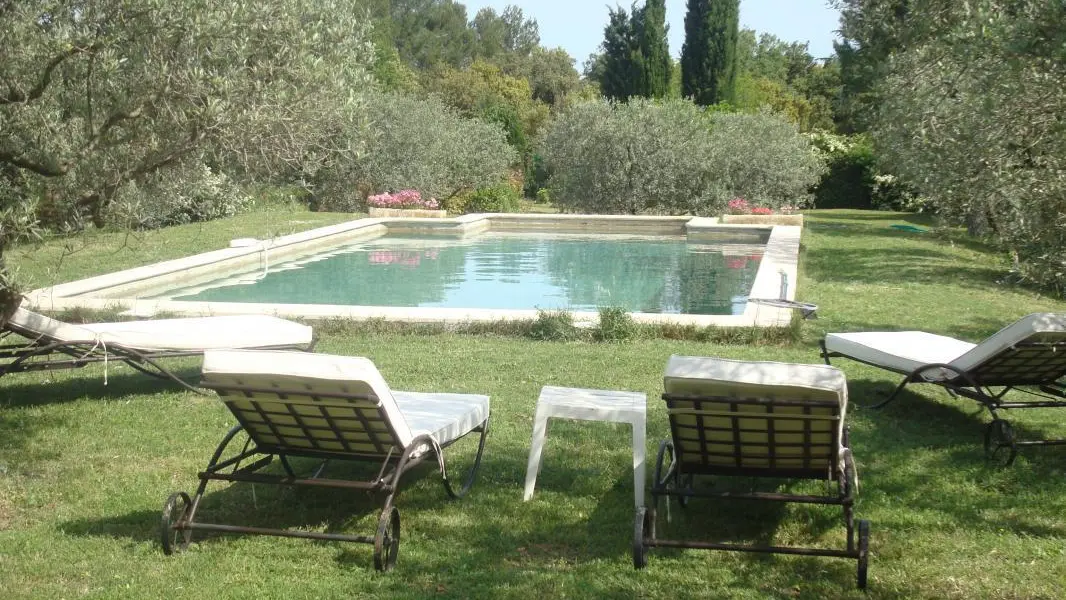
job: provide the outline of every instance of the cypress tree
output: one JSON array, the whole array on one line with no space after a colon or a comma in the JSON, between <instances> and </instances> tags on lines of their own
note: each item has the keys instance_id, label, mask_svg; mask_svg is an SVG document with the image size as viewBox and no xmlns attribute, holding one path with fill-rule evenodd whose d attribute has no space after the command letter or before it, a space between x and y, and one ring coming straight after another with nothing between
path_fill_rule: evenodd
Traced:
<instances>
[{"instance_id":1,"label":"cypress tree","mask_svg":"<svg viewBox=\"0 0 1066 600\"><path fill-rule=\"evenodd\" d=\"M624 101L638 92L641 76L641 68L639 58L639 48L635 28L637 19L631 20L625 9L619 8L610 8L608 25L605 26L603 48L604 52L601 91L607 98Z\"/></svg>"},{"instance_id":2,"label":"cypress tree","mask_svg":"<svg viewBox=\"0 0 1066 600\"><path fill-rule=\"evenodd\" d=\"M671 61L668 48L665 0L647 0L645 6L639 13L639 20L634 10L634 18L640 23L636 28L639 34L641 79L639 95L652 98L662 98L668 95L671 70Z\"/></svg>"},{"instance_id":3,"label":"cypress tree","mask_svg":"<svg viewBox=\"0 0 1066 600\"><path fill-rule=\"evenodd\" d=\"M681 55L682 77L682 92L684 96L693 98L696 103L705 106L733 100L736 77L737 54L736 49L739 32L739 0L688 0L685 21L686 36Z\"/></svg>"}]
</instances>

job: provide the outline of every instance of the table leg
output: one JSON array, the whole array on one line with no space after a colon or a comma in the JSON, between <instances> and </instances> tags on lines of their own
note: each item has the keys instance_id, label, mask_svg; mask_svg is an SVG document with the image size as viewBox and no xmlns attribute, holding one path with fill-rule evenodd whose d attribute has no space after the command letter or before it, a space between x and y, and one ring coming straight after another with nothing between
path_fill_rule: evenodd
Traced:
<instances>
[{"instance_id":1,"label":"table leg","mask_svg":"<svg viewBox=\"0 0 1066 600\"><path fill-rule=\"evenodd\" d=\"M544 442L545 443L548 415L538 407L535 416L530 453L528 458L523 500L527 501L531 499L533 495L535 486L535 482L540 470L542 459Z\"/></svg>"},{"instance_id":2,"label":"table leg","mask_svg":"<svg viewBox=\"0 0 1066 600\"><path fill-rule=\"evenodd\" d=\"M639 508L644 506L644 491L646 468L646 462L645 458L646 450L646 415L639 415L632 423L633 433L632 437L633 451L633 464L635 499L635 506Z\"/></svg>"}]
</instances>

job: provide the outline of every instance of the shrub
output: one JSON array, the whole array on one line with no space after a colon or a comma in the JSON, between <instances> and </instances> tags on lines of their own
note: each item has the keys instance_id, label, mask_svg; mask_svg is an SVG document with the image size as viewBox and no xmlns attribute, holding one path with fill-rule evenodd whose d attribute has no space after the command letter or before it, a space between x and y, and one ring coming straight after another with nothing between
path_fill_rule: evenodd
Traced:
<instances>
[{"instance_id":1,"label":"shrub","mask_svg":"<svg viewBox=\"0 0 1066 600\"><path fill-rule=\"evenodd\" d=\"M579 336L579 332L573 321L573 315L568 311L547 311L538 309L536 318L529 330L530 337L538 340L565 341L576 340Z\"/></svg>"},{"instance_id":2,"label":"shrub","mask_svg":"<svg viewBox=\"0 0 1066 600\"><path fill-rule=\"evenodd\" d=\"M131 182L121 187L109 209L109 215L129 227L137 229L154 229L175 225L206 221L233 216L253 205L253 199L223 173L215 171L201 163L159 172L140 185Z\"/></svg>"},{"instance_id":3,"label":"shrub","mask_svg":"<svg viewBox=\"0 0 1066 600\"><path fill-rule=\"evenodd\" d=\"M745 114L702 110L687 100L652 102L636 99L624 104L592 102L577 105L550 125L540 147L551 175L549 189L556 204L564 210L598 213L657 213L718 215L726 210L729 200L739 197L774 208L805 203L824 169L824 163L806 138L786 119L768 112Z\"/></svg>"},{"instance_id":4,"label":"shrub","mask_svg":"<svg viewBox=\"0 0 1066 600\"><path fill-rule=\"evenodd\" d=\"M621 307L604 307L599 309L599 319L597 327L593 331L593 337L598 340L605 341L622 341L637 338L640 332L640 328L626 309Z\"/></svg>"},{"instance_id":5,"label":"shrub","mask_svg":"<svg viewBox=\"0 0 1066 600\"><path fill-rule=\"evenodd\" d=\"M636 214L643 212L721 212L707 209L712 195L709 162L712 152L707 119L701 109L688 100L653 102L642 99L633 99L627 103L596 101L577 104L548 126L539 148L549 175L549 188L552 199L561 209L572 212Z\"/></svg>"},{"instance_id":6,"label":"shrub","mask_svg":"<svg viewBox=\"0 0 1066 600\"><path fill-rule=\"evenodd\" d=\"M523 191L525 196L529 197L533 197L548 186L549 174L543 157L537 153L532 153L527 156L524 169L525 175L524 187Z\"/></svg>"},{"instance_id":7,"label":"shrub","mask_svg":"<svg viewBox=\"0 0 1066 600\"><path fill-rule=\"evenodd\" d=\"M499 184L490 187L480 188L466 195L462 203L461 213L494 213L519 212L519 194L510 184Z\"/></svg>"},{"instance_id":8,"label":"shrub","mask_svg":"<svg viewBox=\"0 0 1066 600\"><path fill-rule=\"evenodd\" d=\"M504 132L495 124L461 116L457 111L430 97L424 99L395 93L372 92L367 95L368 133L367 140L352 140L351 147L361 149L347 164L335 166L315 181L316 204L319 209L352 211L360 208L370 191L415 188L427 197L448 199L464 191L492 185L505 179L518 156L507 142Z\"/></svg>"},{"instance_id":9,"label":"shrub","mask_svg":"<svg viewBox=\"0 0 1066 600\"><path fill-rule=\"evenodd\" d=\"M873 148L867 136L845 136L824 132L819 132L810 135L812 143L827 163L827 169L814 190L814 207L819 208L841 208L870 209L873 205L873 194L876 172Z\"/></svg>"},{"instance_id":10,"label":"shrub","mask_svg":"<svg viewBox=\"0 0 1066 600\"><path fill-rule=\"evenodd\" d=\"M786 205L806 204L810 198L810 191L825 171L825 162L812 146L808 138L799 133L796 126L781 116L764 110L754 114L730 113L711 114L712 126L710 141L713 151L700 173L713 181L711 202L717 206L724 206L730 199L741 196L753 204L776 208Z\"/></svg>"},{"instance_id":11,"label":"shrub","mask_svg":"<svg viewBox=\"0 0 1066 600\"><path fill-rule=\"evenodd\" d=\"M748 202L743 198L737 197L730 200L727 204L727 214L739 215L750 214L751 212L751 208Z\"/></svg>"}]
</instances>

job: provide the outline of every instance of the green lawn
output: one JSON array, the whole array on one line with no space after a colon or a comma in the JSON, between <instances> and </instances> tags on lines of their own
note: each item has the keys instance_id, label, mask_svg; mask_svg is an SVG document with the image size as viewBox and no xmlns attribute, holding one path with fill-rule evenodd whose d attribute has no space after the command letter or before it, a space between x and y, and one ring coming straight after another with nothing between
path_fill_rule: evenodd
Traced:
<instances>
[{"instance_id":1,"label":"green lawn","mask_svg":"<svg viewBox=\"0 0 1066 600\"><path fill-rule=\"evenodd\" d=\"M1066 303L1001 283L1005 266L999 258L954 233L906 233L888 228L890 224L930 225L919 215L829 210L811 215L803 240L799 298L820 304L819 319L803 323L800 343L744 347L654 338L623 343L545 342L510 336L388 332L337 325L323 328L319 352L369 356L397 390L478 392L492 396L492 428L479 481L467 498L450 502L430 469L413 478L397 498L404 526L398 569L387 575L373 572L371 547L262 537L200 536L185 554L165 558L157 541L161 504L173 490L194 491L197 473L233 420L217 399L195 395L115 365L90 367L79 371L15 375L0 378L0 589L4 598L487 597L524 598L672 597L783 598L1060 598L1066 586L1066 448L1025 449L1010 469L986 465L980 443L988 418L972 401L955 400L935 388L916 386L884 411L853 410L849 417L861 480L857 516L873 522L869 593L854 591L854 561L699 551L652 550L646 571L633 571L630 552L633 530L629 432L624 425L554 421L535 499L520 501L535 400L543 384L628 389L649 394L649 456L668 431L661 386L661 372L670 354L709 355L740 359L818 362L816 343L825 331L920 329L976 341L1030 311L1066 311ZM123 247L120 234L97 235L86 252L68 257L60 270L45 264L62 253L56 242L36 249L21 271L33 281L60 281L222 246L228 239L335 222L345 216L268 212L140 236ZM204 518L365 534L371 532L378 510L364 494L219 485L209 489L202 509ZM685 511L672 507L673 532L839 546L844 539L838 511L816 507L756 508L693 500ZM897 383L894 375L842 360L852 397L884 395ZM1025 435L1066 437L1063 412L1037 410L1007 415ZM197 362L180 363L183 373L195 379ZM473 453L467 443L455 454L460 463Z\"/></svg>"}]
</instances>

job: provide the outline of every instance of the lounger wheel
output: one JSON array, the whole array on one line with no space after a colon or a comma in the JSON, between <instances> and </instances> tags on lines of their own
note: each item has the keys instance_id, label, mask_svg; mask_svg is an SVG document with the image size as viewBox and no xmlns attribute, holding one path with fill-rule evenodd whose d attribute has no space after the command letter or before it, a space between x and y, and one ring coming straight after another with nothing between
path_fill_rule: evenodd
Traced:
<instances>
[{"instance_id":1,"label":"lounger wheel","mask_svg":"<svg viewBox=\"0 0 1066 600\"><path fill-rule=\"evenodd\" d=\"M647 565L647 548L645 540L655 540L655 523L656 515L654 509L648 509L644 507L637 508L634 529L633 554L633 560L634 568L638 570L645 568Z\"/></svg>"},{"instance_id":2,"label":"lounger wheel","mask_svg":"<svg viewBox=\"0 0 1066 600\"><path fill-rule=\"evenodd\" d=\"M857 587L861 590L865 590L867 586L868 558L868 553L870 529L870 521L861 519L858 523L858 546Z\"/></svg>"},{"instance_id":3,"label":"lounger wheel","mask_svg":"<svg viewBox=\"0 0 1066 600\"><path fill-rule=\"evenodd\" d=\"M1017 447L1012 426L1006 420L995 418L986 429L984 441L985 455L988 460L1008 466L1014 462L1017 454Z\"/></svg>"},{"instance_id":4,"label":"lounger wheel","mask_svg":"<svg viewBox=\"0 0 1066 600\"><path fill-rule=\"evenodd\" d=\"M400 522L399 511L395 506L383 511L380 517L374 541L374 565L376 570L384 572L390 571L395 566L400 542Z\"/></svg>"},{"instance_id":5,"label":"lounger wheel","mask_svg":"<svg viewBox=\"0 0 1066 600\"><path fill-rule=\"evenodd\" d=\"M191 506L191 501L189 495L183 491L173 493L168 497L163 509L161 521L161 542L164 553L168 555L183 551L190 545L192 530L183 528L177 528L177 524L182 524Z\"/></svg>"},{"instance_id":6,"label":"lounger wheel","mask_svg":"<svg viewBox=\"0 0 1066 600\"><path fill-rule=\"evenodd\" d=\"M673 470L676 469L676 464L673 459L673 455L671 443L667 440L663 440L660 444L656 459L652 490L652 505L657 510L662 490L670 489L666 482L674 475Z\"/></svg>"}]
</instances>

